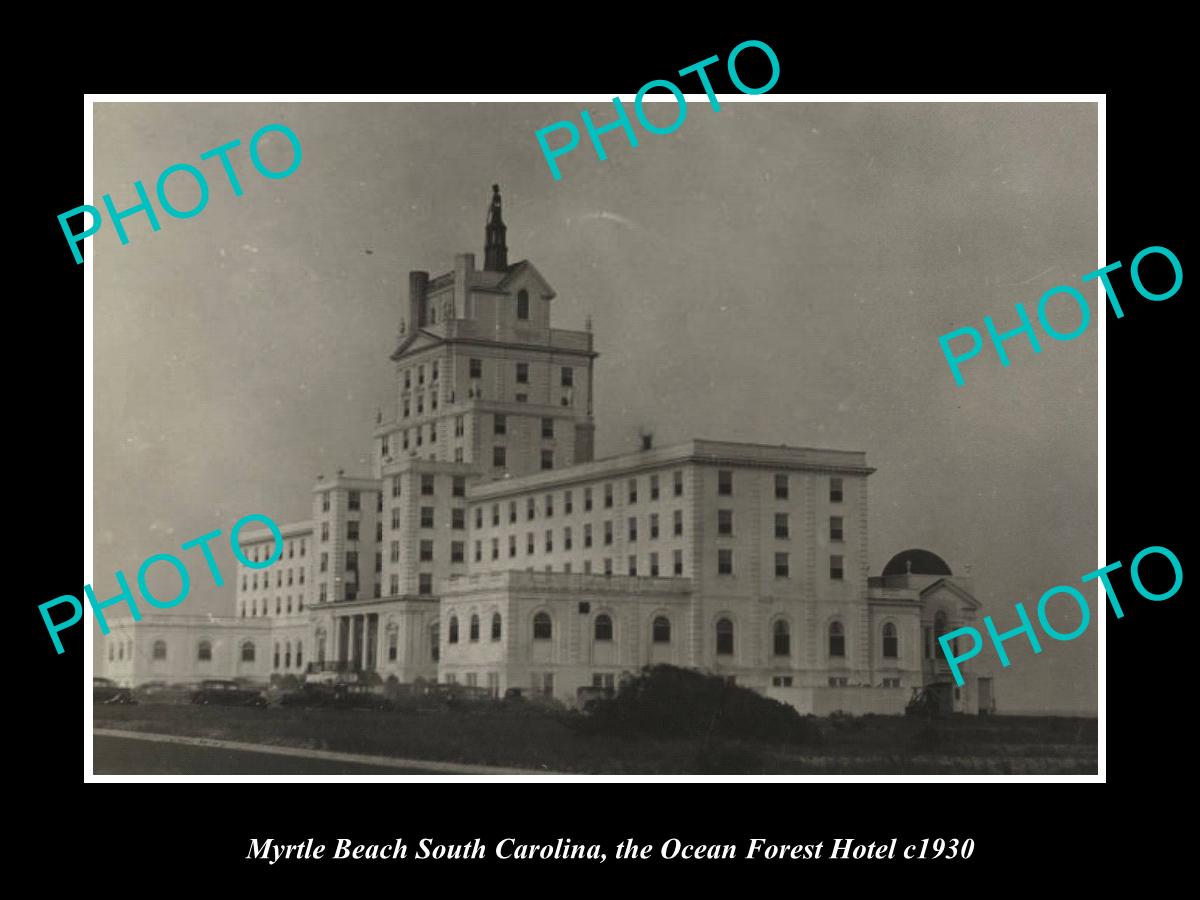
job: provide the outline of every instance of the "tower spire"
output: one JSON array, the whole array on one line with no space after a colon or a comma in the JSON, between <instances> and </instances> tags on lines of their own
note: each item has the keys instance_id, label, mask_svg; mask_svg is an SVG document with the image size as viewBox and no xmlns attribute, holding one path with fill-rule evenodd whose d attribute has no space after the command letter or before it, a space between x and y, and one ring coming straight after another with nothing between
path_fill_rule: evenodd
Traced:
<instances>
[{"instance_id":1,"label":"tower spire","mask_svg":"<svg viewBox=\"0 0 1200 900\"><path fill-rule=\"evenodd\" d=\"M498 184L494 184L492 198L487 220L485 243L485 262L484 269L491 271L504 271L507 267L506 227L502 219L500 190Z\"/></svg>"}]
</instances>

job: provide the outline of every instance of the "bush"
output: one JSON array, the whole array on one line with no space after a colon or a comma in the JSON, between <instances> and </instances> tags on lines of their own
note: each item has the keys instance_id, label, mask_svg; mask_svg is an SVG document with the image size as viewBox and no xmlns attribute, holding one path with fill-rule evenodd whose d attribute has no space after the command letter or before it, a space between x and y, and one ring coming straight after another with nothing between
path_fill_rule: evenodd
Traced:
<instances>
[{"instance_id":1,"label":"bush","mask_svg":"<svg viewBox=\"0 0 1200 900\"><path fill-rule=\"evenodd\" d=\"M730 684L724 678L665 665L644 668L641 674L623 683L615 697L589 703L587 715L573 719L574 727L585 733L629 736L642 735L663 738L683 737L752 739L795 744L812 744L820 741L817 728L790 706L762 696L748 689Z\"/></svg>"}]
</instances>

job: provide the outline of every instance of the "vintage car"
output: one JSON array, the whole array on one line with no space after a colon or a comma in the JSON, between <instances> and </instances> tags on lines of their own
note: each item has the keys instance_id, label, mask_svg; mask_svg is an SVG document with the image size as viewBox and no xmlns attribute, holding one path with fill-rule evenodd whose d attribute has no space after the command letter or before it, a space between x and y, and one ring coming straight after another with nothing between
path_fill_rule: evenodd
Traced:
<instances>
[{"instance_id":1,"label":"vintage car","mask_svg":"<svg viewBox=\"0 0 1200 900\"><path fill-rule=\"evenodd\" d=\"M192 687L179 684L172 684L162 681L148 681L135 688L133 693L139 702L158 703L180 703L189 701L193 689Z\"/></svg>"},{"instance_id":2,"label":"vintage car","mask_svg":"<svg viewBox=\"0 0 1200 900\"><path fill-rule=\"evenodd\" d=\"M262 707L267 705L267 700L262 691L250 687L246 687L233 680L205 680L191 693L191 702L195 704L212 705L251 706Z\"/></svg>"},{"instance_id":3,"label":"vintage car","mask_svg":"<svg viewBox=\"0 0 1200 900\"><path fill-rule=\"evenodd\" d=\"M111 704L136 704L136 700L130 690L122 687L111 679L100 677L93 677L93 702Z\"/></svg>"},{"instance_id":4,"label":"vintage car","mask_svg":"<svg viewBox=\"0 0 1200 900\"><path fill-rule=\"evenodd\" d=\"M365 684L341 682L333 684L317 682L306 682L300 689L286 694L280 699L280 705L307 708L322 707L382 710L390 708L391 704L387 697L379 690Z\"/></svg>"}]
</instances>

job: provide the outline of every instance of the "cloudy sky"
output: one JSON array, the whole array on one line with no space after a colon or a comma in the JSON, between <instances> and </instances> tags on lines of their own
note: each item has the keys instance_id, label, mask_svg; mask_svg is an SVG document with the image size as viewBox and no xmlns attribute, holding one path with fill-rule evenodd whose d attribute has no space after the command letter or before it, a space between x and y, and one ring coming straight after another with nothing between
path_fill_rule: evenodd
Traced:
<instances>
[{"instance_id":1,"label":"cloudy sky","mask_svg":"<svg viewBox=\"0 0 1200 900\"><path fill-rule=\"evenodd\" d=\"M1013 327L1016 301L1033 310L1041 294L1109 261L1096 259L1096 115L1084 104L825 104L692 102L680 130L664 137L640 133L636 150L617 131L605 137L608 160L601 163L586 143L559 161L564 178L554 182L533 137L537 129L589 109L604 123L603 104L97 104L94 121L95 202L110 192L118 209L134 205L137 178L151 191L162 169L183 161L209 174L209 205L191 220L162 218L158 233L139 215L125 221L131 243L122 247L109 223L87 245L95 260L95 584L100 598L116 593L114 569L133 577L142 560L256 511L282 522L310 517L310 489L318 473L366 471L374 412L393 395L391 353L412 269L447 272L457 251L481 254L491 183L501 183L511 259L531 258L555 288L555 325L579 329L590 314L600 355L596 373L597 456L634 450L639 429L650 427L660 445L697 437L865 450L877 472L870 480L870 559L873 573L902 548L927 547L974 576L979 596L1002 630L1017 624L1011 607L1108 562L1096 559L1096 330L1033 355L1024 338L1009 343L1013 364L1004 370L990 352L965 365L966 386L955 389L936 338L989 314ZM997 698L1003 709L1095 710L1096 626L1069 645L1046 640L1041 656L1010 646L1014 666L998 673ZM266 180L253 171L245 147L259 126L279 122L293 128L303 144L302 166L286 180ZM232 588L215 589L192 550L193 593L179 613L231 613ZM232 154L245 194L234 197L216 161L200 162L199 153L237 138L243 142ZM287 142L277 135L263 142L263 160L277 170L290 160ZM168 195L180 209L194 205L196 188L177 174ZM1053 320L1066 332L1077 322L1065 308ZM234 565L226 542L216 558L225 573Z\"/></svg>"}]
</instances>

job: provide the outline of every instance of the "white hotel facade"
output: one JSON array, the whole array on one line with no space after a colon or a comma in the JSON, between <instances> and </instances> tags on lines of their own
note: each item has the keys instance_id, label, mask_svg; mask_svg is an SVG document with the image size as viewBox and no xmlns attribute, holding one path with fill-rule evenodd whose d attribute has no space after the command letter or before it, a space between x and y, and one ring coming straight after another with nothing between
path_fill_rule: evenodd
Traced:
<instances>
[{"instance_id":1,"label":"white hotel facade","mask_svg":"<svg viewBox=\"0 0 1200 900\"><path fill-rule=\"evenodd\" d=\"M266 570L239 566L233 616L218 619L157 615L119 627L97 645L101 672L127 684L232 676L256 680L333 670L350 679L369 673L408 684L419 679L487 687L499 696L513 687L574 703L579 688L614 686L622 675L659 662L721 674L808 712L901 712L915 687L943 682L956 710L973 711L990 703L990 683L965 670L966 685L954 688L934 636L973 621L978 607L969 582L931 552L913 549L896 555L878 578L868 573L868 467L864 452L698 440L655 448L647 436L635 452L594 460L593 389L596 357L591 333L551 327L553 289L531 261L509 264L499 192L495 188L486 228L485 265L477 270L473 253L456 255L453 271L434 277L413 271L395 364L395 400L375 421L371 472L320 478L312 489L312 519L282 526L283 555ZM242 550L251 561L268 559L275 539L265 531L242 533Z\"/></svg>"}]
</instances>

